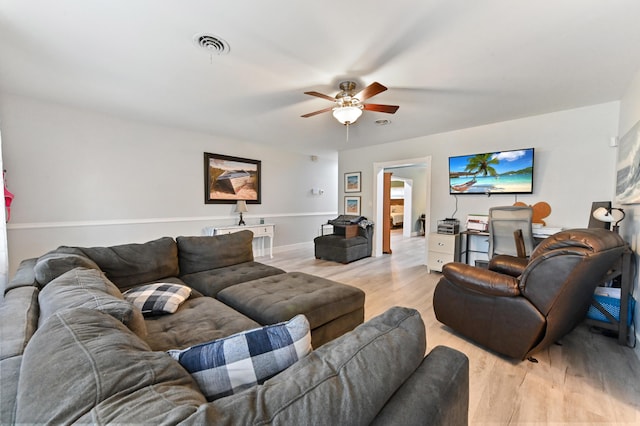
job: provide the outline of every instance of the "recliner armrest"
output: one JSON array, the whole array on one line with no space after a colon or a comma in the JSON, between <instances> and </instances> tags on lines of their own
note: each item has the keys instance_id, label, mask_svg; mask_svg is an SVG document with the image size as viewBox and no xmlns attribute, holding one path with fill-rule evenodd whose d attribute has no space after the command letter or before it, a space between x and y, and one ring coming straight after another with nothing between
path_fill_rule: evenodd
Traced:
<instances>
[{"instance_id":1,"label":"recliner armrest","mask_svg":"<svg viewBox=\"0 0 640 426\"><path fill-rule=\"evenodd\" d=\"M512 297L520 295L520 291L517 278L512 276L485 269L472 266L463 263L453 262L444 265L442 271L444 277L452 283L471 290L489 295L498 296Z\"/></svg>"},{"instance_id":2,"label":"recliner armrest","mask_svg":"<svg viewBox=\"0 0 640 426\"><path fill-rule=\"evenodd\" d=\"M488 269L500 273L516 277L520 276L524 271L529 262L529 259L505 255L495 255L489 262Z\"/></svg>"}]
</instances>

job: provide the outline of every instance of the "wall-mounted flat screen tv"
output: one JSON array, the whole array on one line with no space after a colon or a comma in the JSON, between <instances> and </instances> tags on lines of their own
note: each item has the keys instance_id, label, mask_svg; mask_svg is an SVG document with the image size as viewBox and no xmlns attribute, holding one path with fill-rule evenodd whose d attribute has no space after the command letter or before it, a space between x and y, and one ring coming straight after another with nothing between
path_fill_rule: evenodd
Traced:
<instances>
[{"instance_id":1,"label":"wall-mounted flat screen tv","mask_svg":"<svg viewBox=\"0 0 640 426\"><path fill-rule=\"evenodd\" d=\"M470 155L449 157L449 189L451 194L533 194L534 148L526 149L483 153Z\"/></svg>"}]
</instances>

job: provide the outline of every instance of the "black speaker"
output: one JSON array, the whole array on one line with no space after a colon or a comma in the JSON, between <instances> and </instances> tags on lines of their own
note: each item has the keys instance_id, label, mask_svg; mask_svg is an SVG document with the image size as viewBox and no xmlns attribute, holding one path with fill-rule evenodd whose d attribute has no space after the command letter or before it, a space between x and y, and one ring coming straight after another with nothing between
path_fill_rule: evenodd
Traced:
<instances>
[{"instance_id":1,"label":"black speaker","mask_svg":"<svg viewBox=\"0 0 640 426\"><path fill-rule=\"evenodd\" d=\"M592 205L588 224L588 228L599 228L610 229L611 223L607 222L603 222L598 220L593 217L593 213L597 208L603 207L609 209L611 208L611 201L603 201L601 202L593 202Z\"/></svg>"}]
</instances>

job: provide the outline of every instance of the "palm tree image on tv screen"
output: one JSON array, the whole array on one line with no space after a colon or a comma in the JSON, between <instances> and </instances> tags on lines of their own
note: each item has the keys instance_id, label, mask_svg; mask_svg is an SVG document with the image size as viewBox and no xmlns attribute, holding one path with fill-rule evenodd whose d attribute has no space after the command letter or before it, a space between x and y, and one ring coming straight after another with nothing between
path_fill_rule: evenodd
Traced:
<instances>
[{"instance_id":1,"label":"palm tree image on tv screen","mask_svg":"<svg viewBox=\"0 0 640 426\"><path fill-rule=\"evenodd\" d=\"M451 194L529 194L533 192L533 180L534 148L496 152L450 157L449 160L449 188Z\"/></svg>"}]
</instances>

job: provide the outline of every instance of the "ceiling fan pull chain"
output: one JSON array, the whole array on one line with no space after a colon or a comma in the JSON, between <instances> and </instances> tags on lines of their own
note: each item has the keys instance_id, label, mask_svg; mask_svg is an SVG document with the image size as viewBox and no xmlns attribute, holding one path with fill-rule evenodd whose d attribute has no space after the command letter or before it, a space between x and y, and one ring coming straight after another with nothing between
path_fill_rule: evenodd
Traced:
<instances>
[{"instance_id":1,"label":"ceiling fan pull chain","mask_svg":"<svg viewBox=\"0 0 640 426\"><path fill-rule=\"evenodd\" d=\"M349 123L347 123L346 126L346 142L350 141L349 140Z\"/></svg>"}]
</instances>

